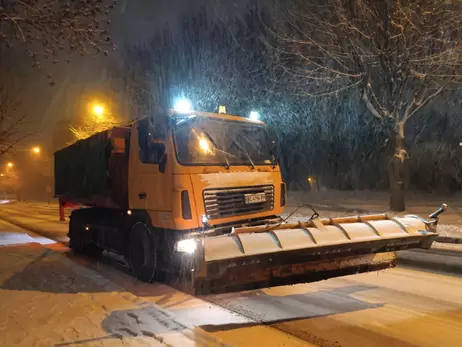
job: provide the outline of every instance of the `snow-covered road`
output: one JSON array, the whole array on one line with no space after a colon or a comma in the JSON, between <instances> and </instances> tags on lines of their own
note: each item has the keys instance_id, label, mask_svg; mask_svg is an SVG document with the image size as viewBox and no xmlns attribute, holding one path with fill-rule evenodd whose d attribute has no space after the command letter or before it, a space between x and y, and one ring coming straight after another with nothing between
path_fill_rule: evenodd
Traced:
<instances>
[{"instance_id":1,"label":"snow-covered road","mask_svg":"<svg viewBox=\"0 0 462 347\"><path fill-rule=\"evenodd\" d=\"M253 324L252 319L209 302L191 297L164 285L139 283L120 269L116 258L107 257L101 261L74 257L65 245L53 241L0 220L0 346L141 346L247 346L254 346L258 337L254 334L262 335L263 341L268 338L269 347L273 341L292 346L307 346L304 341L280 331L263 325L252 330L250 336L244 333L222 338L216 334L207 332L201 325L208 326L234 324ZM188 307L182 307L181 303L187 303Z\"/></svg>"},{"instance_id":2,"label":"snow-covered road","mask_svg":"<svg viewBox=\"0 0 462 347\"><path fill-rule=\"evenodd\" d=\"M188 295L162 284L145 284L135 281L115 258L106 256L100 261L73 256L63 244L47 241L42 237L0 221L0 241L8 245L0 246L0 346L184 346L384 346L462 346L462 282L461 278L404 269L392 269L381 272L345 277L317 283L198 298ZM52 210L48 216L44 208L40 211L29 208L28 219L39 213L43 223L55 223ZM6 211L11 215L15 214L15 206L10 205ZM65 235L65 225L57 224L62 230L60 237ZM30 241L35 239L43 244L30 245ZM59 228L49 227L54 233L59 233ZM13 246L12 239L23 245Z\"/></svg>"}]
</instances>

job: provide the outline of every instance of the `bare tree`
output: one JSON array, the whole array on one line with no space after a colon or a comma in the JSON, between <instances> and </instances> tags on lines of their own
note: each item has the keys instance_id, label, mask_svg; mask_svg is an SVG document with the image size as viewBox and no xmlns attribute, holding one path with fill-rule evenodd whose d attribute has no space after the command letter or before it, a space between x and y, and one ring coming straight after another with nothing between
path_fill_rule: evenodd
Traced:
<instances>
[{"instance_id":1,"label":"bare tree","mask_svg":"<svg viewBox=\"0 0 462 347\"><path fill-rule=\"evenodd\" d=\"M26 119L26 114L18 114L19 99L17 97L17 92L12 91L3 84L0 84L0 156L1 156L13 149L16 144L26 138L29 134L25 133L21 128Z\"/></svg>"},{"instance_id":2,"label":"bare tree","mask_svg":"<svg viewBox=\"0 0 462 347\"><path fill-rule=\"evenodd\" d=\"M70 1L48 0L0 0L0 47L9 48L16 46L24 48L33 61L35 66L40 67L44 59L56 63L60 52L65 51L86 54L90 49L107 54L107 49L113 45L106 26L110 23L108 16L115 3L115 0L82 0Z\"/></svg>"},{"instance_id":3,"label":"bare tree","mask_svg":"<svg viewBox=\"0 0 462 347\"><path fill-rule=\"evenodd\" d=\"M410 119L419 115L420 111L451 85L462 80L462 4L457 1L445 1L421 0L415 1L393 0L361 0L353 1L345 0L309 1L295 0L289 5L284 1L284 20L290 24L279 37L285 44L285 49L280 51L279 57L286 71L309 96L322 96L348 92L357 93L371 115L387 126L391 126L390 136L394 144L394 155L390 162L390 209L400 211L405 209L404 189L407 178L406 171L407 155L405 143L406 125Z\"/></svg>"},{"instance_id":4,"label":"bare tree","mask_svg":"<svg viewBox=\"0 0 462 347\"><path fill-rule=\"evenodd\" d=\"M259 107L261 95L256 89L263 88L264 78L268 73L265 69L267 65L265 52L254 47L262 48L259 42L262 28L250 28L247 24L262 25L256 21L258 14L250 11L247 18L241 18L224 23L208 21L206 8L192 16L185 16L174 29L168 27L156 35L144 46L125 46L124 64L125 63L126 92L138 114L149 114L152 108L159 105L168 108L172 107L177 98L185 97L191 100L195 109L205 111L218 111L218 105L226 105L228 112L250 112L251 107Z\"/></svg>"}]
</instances>

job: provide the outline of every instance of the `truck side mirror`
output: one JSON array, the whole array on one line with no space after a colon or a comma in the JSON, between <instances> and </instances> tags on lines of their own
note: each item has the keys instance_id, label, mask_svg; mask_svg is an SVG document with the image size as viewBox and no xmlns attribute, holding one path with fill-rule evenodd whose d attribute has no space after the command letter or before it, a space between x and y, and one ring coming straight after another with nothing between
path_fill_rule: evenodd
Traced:
<instances>
[{"instance_id":1,"label":"truck side mirror","mask_svg":"<svg viewBox=\"0 0 462 347\"><path fill-rule=\"evenodd\" d=\"M152 142L148 144L148 148L147 152L148 158L147 157L145 161L143 161L144 163L155 164L159 165L159 171L163 173L165 172L166 168L167 161L167 157L165 145L164 143L154 142Z\"/></svg>"},{"instance_id":2,"label":"truck side mirror","mask_svg":"<svg viewBox=\"0 0 462 347\"><path fill-rule=\"evenodd\" d=\"M159 162L159 170L161 173L165 173L166 169L167 161L167 156L165 152L164 152L162 157L161 158Z\"/></svg>"},{"instance_id":3,"label":"truck side mirror","mask_svg":"<svg viewBox=\"0 0 462 347\"><path fill-rule=\"evenodd\" d=\"M155 163L159 165L159 172L164 173L166 169L167 159L167 155L165 149L165 145L162 143L153 143L151 147L151 150L155 159Z\"/></svg>"}]
</instances>

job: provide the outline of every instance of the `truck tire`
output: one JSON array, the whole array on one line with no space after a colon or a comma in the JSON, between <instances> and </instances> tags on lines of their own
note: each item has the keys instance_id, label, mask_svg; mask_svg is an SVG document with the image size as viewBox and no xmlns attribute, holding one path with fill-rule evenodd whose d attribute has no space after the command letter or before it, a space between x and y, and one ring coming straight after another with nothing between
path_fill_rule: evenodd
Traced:
<instances>
[{"instance_id":1,"label":"truck tire","mask_svg":"<svg viewBox=\"0 0 462 347\"><path fill-rule=\"evenodd\" d=\"M84 247L84 254L90 257L95 258L99 258L101 255L103 251L103 249L95 244L91 243L90 244L86 244Z\"/></svg>"},{"instance_id":2,"label":"truck tire","mask_svg":"<svg viewBox=\"0 0 462 347\"><path fill-rule=\"evenodd\" d=\"M128 251L128 261L132 272L137 279L144 282L151 282L156 278L157 262L157 245L150 229L144 223L138 223L133 226L129 240Z\"/></svg>"},{"instance_id":3,"label":"truck tire","mask_svg":"<svg viewBox=\"0 0 462 347\"><path fill-rule=\"evenodd\" d=\"M88 231L85 231L85 225L80 217L81 216L71 216L69 227L69 247L77 254L87 255L91 257L99 257L103 251L103 249L92 243L88 241Z\"/></svg>"}]
</instances>

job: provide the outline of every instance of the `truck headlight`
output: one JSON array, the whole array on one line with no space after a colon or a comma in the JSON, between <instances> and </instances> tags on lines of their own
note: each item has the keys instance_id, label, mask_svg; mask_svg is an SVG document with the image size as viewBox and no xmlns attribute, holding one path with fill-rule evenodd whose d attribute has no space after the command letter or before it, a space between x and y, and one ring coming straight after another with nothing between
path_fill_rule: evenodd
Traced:
<instances>
[{"instance_id":1,"label":"truck headlight","mask_svg":"<svg viewBox=\"0 0 462 347\"><path fill-rule=\"evenodd\" d=\"M196 251L197 247L197 241L194 239L187 239L179 241L176 244L176 251L184 253L192 254Z\"/></svg>"}]
</instances>

